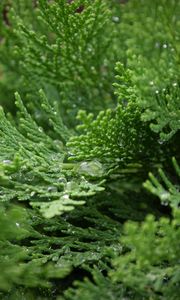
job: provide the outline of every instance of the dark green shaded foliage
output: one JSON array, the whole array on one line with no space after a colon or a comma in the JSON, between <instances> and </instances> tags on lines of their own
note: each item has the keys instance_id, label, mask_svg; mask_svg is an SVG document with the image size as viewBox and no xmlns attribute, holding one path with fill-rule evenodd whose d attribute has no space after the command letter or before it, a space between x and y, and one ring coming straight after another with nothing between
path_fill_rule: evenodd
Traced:
<instances>
[{"instance_id":1,"label":"dark green shaded foliage","mask_svg":"<svg viewBox=\"0 0 180 300\"><path fill-rule=\"evenodd\" d=\"M122 229L121 221L125 218L131 218L131 213L134 197L130 200L129 196L122 196L121 205L118 205L119 195L110 191L97 198L88 201L88 205L83 208L77 209L60 218L44 219L37 213L30 209L26 210L22 207L16 206L9 211L4 209L4 218L2 219L2 226L8 223L7 230L1 238L4 247L5 243L9 245L11 251L7 251L7 245L1 253L3 259L3 255L8 255L9 259L5 266L2 258L1 269L7 267L7 274L8 286L1 281L1 287L5 290L10 286L14 285L24 286L23 291L24 293L28 287L43 287L47 293L52 284L52 290L55 289L55 294L60 293L66 288L66 281L70 283L74 279L70 274L76 274L75 271L80 274L85 270L88 276L94 264L106 273L109 268L110 258L122 252L122 246L119 239ZM143 201L143 197L139 199L139 194L135 195L136 201L136 220L141 221L148 211L154 211L153 206ZM54 287L54 282L57 278L65 278L59 281L59 286ZM109 204L107 198L110 192L114 200ZM16 275L14 278L13 269L15 266ZM13 286L8 295L15 290ZM21 263L17 270L17 261ZM19 248L17 257L15 254ZM159 215L158 210L155 214Z\"/></svg>"},{"instance_id":2,"label":"dark green shaded foliage","mask_svg":"<svg viewBox=\"0 0 180 300\"><path fill-rule=\"evenodd\" d=\"M0 299L17 300L51 300L142 299L179 300L180 289L179 256L180 225L179 206L180 201L179 186L179 137L180 119L179 82L180 46L179 25L180 1L108 0L76 0L72 1L60 0L2 0L0 6L0 109Z\"/></svg>"},{"instance_id":3,"label":"dark green shaded foliage","mask_svg":"<svg viewBox=\"0 0 180 300\"><path fill-rule=\"evenodd\" d=\"M26 239L37 239L41 236L38 232L34 230L30 221L30 217L28 213L25 209L18 206L14 206L13 208L7 210L1 207L1 228L5 228L1 234L0 238L1 250L1 260L0 264L1 268L1 272L0 289L5 291L12 287L12 285L22 285L30 287L41 285L46 287L50 286L46 279L47 278L52 276L52 270L53 272L53 276L61 277L62 276L69 272L68 266L61 267L61 271L54 272L51 265L46 266L42 269L43 264L45 263L38 253L33 253L33 248L26 246Z\"/></svg>"},{"instance_id":4,"label":"dark green shaded foliage","mask_svg":"<svg viewBox=\"0 0 180 300\"><path fill-rule=\"evenodd\" d=\"M130 247L130 252L114 260L115 271L111 271L110 274L112 276L113 282L120 282L129 288L139 293L140 297L147 299L178 299L180 290L179 283L180 285L179 258L179 238L180 234L179 223L180 222L179 209L173 212L173 220L171 221L165 217L156 222L153 216L147 217L144 223L140 226L134 223L127 223L125 229L125 236L121 239L123 243Z\"/></svg>"}]
</instances>

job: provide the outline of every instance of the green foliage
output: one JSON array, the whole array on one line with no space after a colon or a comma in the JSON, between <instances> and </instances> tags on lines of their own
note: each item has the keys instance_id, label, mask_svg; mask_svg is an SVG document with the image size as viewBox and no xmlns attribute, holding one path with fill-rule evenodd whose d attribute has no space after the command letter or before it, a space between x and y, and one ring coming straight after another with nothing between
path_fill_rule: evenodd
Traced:
<instances>
[{"instance_id":1,"label":"green foliage","mask_svg":"<svg viewBox=\"0 0 180 300\"><path fill-rule=\"evenodd\" d=\"M80 0L69 3L65 0L49 2L44 0L38 2L38 7L33 7L32 0L24 1L16 0L18 1L11 1L11 6L9 16L9 21L12 25L13 31L9 28L3 29L4 41L4 47L2 47L0 56L2 61L12 76L15 76L16 83L16 88L22 93L34 95L40 88L44 89L47 95L59 102L61 109L65 118L67 114L73 116L79 107L86 108L88 103L89 110L93 110L97 111L108 104L112 94L113 70L115 59L115 52L111 53L109 48L114 36L113 32L116 24L110 22L111 14L105 2L100 0L93 1L84 1ZM82 6L84 10L78 14L78 8ZM12 58L9 62L9 54ZM67 122L73 122L73 118ZM15 64L12 70L12 63ZM33 14L28 14L30 10ZM111 73L111 80L109 76Z\"/></svg>"},{"instance_id":2,"label":"green foliage","mask_svg":"<svg viewBox=\"0 0 180 300\"><path fill-rule=\"evenodd\" d=\"M172 184L170 180L167 177L162 169L159 169L159 173L160 177L163 182L165 186L165 187L156 179L152 173L149 173L150 180L148 180L144 183L144 187L146 188L152 193L156 195L160 198L162 204L164 205L168 205L168 204L172 207L179 207L180 201L180 194L179 190L180 184ZM175 158L172 159L174 167L178 177L180 178L180 169Z\"/></svg>"},{"instance_id":3,"label":"green foliage","mask_svg":"<svg viewBox=\"0 0 180 300\"><path fill-rule=\"evenodd\" d=\"M179 82L180 46L179 25L180 1L171 0L139 0L93 0L1 0L0 5L0 211L0 298L4 300L62 300L133 299L138 300L179 299L180 274L179 261L180 220L179 205L180 201L179 186L180 169L179 164L179 139L180 119Z\"/></svg>"},{"instance_id":4,"label":"green foliage","mask_svg":"<svg viewBox=\"0 0 180 300\"><path fill-rule=\"evenodd\" d=\"M3 213L1 220L1 225L7 229L1 236L3 246L0 250L2 259L1 264L1 270L6 269L6 277L1 276L6 280L6 285L1 281L1 289L8 291L7 298L15 293L14 287L19 287L19 293L21 294L20 286L24 287L21 293L29 293L28 287L42 287L46 294L53 292L55 279L60 281L58 285L53 293L60 294L66 289L66 282L74 280L73 275L75 272L90 275L93 264L97 266L99 270L108 270L108 265L112 256L116 255L122 252L122 246L119 240L119 236L122 230L121 218L131 217L131 209L133 205L137 221L142 221L148 211L154 211L153 206L143 202L143 197L136 196L136 205L134 205L134 198L127 196L122 198L121 205L118 205L118 193L112 193L112 200L110 205L107 197L109 192L103 193L103 197L96 197L89 200L86 207L80 207L73 211L66 214L60 218L56 217L49 219L44 219L38 213L31 209L26 209L22 207L16 206L9 210L2 209ZM14 248L12 251L7 253L7 244ZM30 290L36 298L42 291L34 293L33 289ZM4 261L5 255L8 255L8 259ZM12 273L16 271L16 276ZM156 215L160 214L157 210Z\"/></svg>"},{"instance_id":5,"label":"green foliage","mask_svg":"<svg viewBox=\"0 0 180 300\"><path fill-rule=\"evenodd\" d=\"M128 2L125 6L122 16L122 23L120 26L126 47L127 61L127 65L135 71L134 79L138 87L139 92L142 96L138 104L145 109L141 119L147 121L152 121L151 128L156 132L160 132L160 136L163 141L168 139L177 132L180 127L179 122L180 101L179 100L179 77L180 55L180 34L178 29L179 25L179 21L180 5L179 1L173 0L147 1L146 6L144 1L133 0Z\"/></svg>"},{"instance_id":6,"label":"green foliage","mask_svg":"<svg viewBox=\"0 0 180 300\"><path fill-rule=\"evenodd\" d=\"M174 219L171 221L168 219L163 217L157 222L153 216L148 216L145 221L140 227L138 224L128 222L125 228L125 236L121 240L124 244L128 246L130 250L120 257L114 260L115 271L110 272L114 282L120 282L133 290L137 291L142 299L178 299L179 295L179 285L180 281L179 264L179 248L180 228L179 230L180 215L179 210L175 210L173 214Z\"/></svg>"},{"instance_id":7,"label":"green foliage","mask_svg":"<svg viewBox=\"0 0 180 300\"><path fill-rule=\"evenodd\" d=\"M118 74L116 78L118 82L114 84L116 91L115 93L118 97L118 103L115 109L108 109L104 111L101 111L95 120L93 120L93 113L87 114L83 111L79 111L77 118L83 123L76 128L81 132L78 136L73 136L67 144L72 154L72 159L78 160L98 158L103 161L118 162L120 161L126 163L136 160L138 162L144 158L144 151L146 148L146 157L151 154L149 145L154 142L154 138L149 129L141 120L141 114L142 112L138 105L138 94L136 90L136 86L131 82L132 75L130 70L125 70L123 66L119 63L117 63L116 68Z\"/></svg>"},{"instance_id":8,"label":"green foliage","mask_svg":"<svg viewBox=\"0 0 180 300\"><path fill-rule=\"evenodd\" d=\"M0 165L1 169L0 179L1 181L1 193L0 197L1 201L8 201L15 198L21 201L29 200L33 207L39 207L41 212L48 218L61 213L65 211L69 211L73 209L75 205L80 205L85 202L76 198L91 196L104 188L100 186L102 182L91 181L99 177L97 172L92 173L93 165L90 165L91 174L85 169L83 173L83 163L77 164L65 163L64 160L66 154L65 147L61 141L65 141L70 133L63 124L61 118L56 116L58 112L49 105L48 101L41 92L42 109L45 109L50 124L53 127L58 139L54 140L46 134L42 128L38 126L26 109L22 102L20 96L16 93L16 104L19 109L18 119L20 124L16 127L8 120L1 109L0 129L1 139L1 152L0 156L2 160ZM97 166L102 169L100 164ZM88 176L90 180L86 180Z\"/></svg>"},{"instance_id":9,"label":"green foliage","mask_svg":"<svg viewBox=\"0 0 180 300\"><path fill-rule=\"evenodd\" d=\"M180 121L180 99L179 97L180 93L180 89L178 83L175 82L172 84L167 88L162 90L161 92L157 91L153 101L155 103L151 103L151 107L146 110L147 111L143 113L142 117L143 121L147 121L154 120L156 122L151 124L151 129L155 132L159 133L160 131L160 138L159 142L162 143L168 140L174 135L177 133L180 128L179 119Z\"/></svg>"},{"instance_id":10,"label":"green foliage","mask_svg":"<svg viewBox=\"0 0 180 300\"><path fill-rule=\"evenodd\" d=\"M69 289L65 294L65 298L62 299L71 300L71 299L78 300L84 300L82 299L93 300L97 299L104 300L108 299L113 300L118 299L122 299L125 294L125 292L124 288L120 285L115 284L108 278L102 275L102 273L97 269L93 269L95 270L92 270L93 279L94 283L93 283L89 280L87 278L82 282L75 282L74 285L78 288L76 289ZM61 296L58 300L62 300Z\"/></svg>"},{"instance_id":11,"label":"green foliage","mask_svg":"<svg viewBox=\"0 0 180 300\"><path fill-rule=\"evenodd\" d=\"M34 230L30 221L30 217L28 212L23 208L15 206L10 209L4 209L1 205L1 211L0 209L1 217L0 222L1 228L4 228L0 236L0 252L1 256L0 263L1 270L0 281L0 290L7 291L12 288L13 285L23 285L28 287L41 286L47 287L50 285L47 281L48 277L56 276L60 278L66 275L71 269L67 266L62 266L61 270L53 272L52 265L45 266L45 261L40 257L40 253L33 253L33 247L28 247L25 242L22 246L20 241L30 237L36 239L40 238L40 233Z\"/></svg>"}]
</instances>

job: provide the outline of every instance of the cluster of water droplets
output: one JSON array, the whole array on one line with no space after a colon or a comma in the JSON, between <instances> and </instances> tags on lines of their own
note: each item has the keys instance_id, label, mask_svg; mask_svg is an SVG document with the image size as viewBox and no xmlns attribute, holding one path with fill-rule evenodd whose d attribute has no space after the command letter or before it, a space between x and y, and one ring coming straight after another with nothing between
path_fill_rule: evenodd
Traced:
<instances>
[{"instance_id":1,"label":"cluster of water droplets","mask_svg":"<svg viewBox=\"0 0 180 300\"><path fill-rule=\"evenodd\" d=\"M160 48L167 49L169 46L166 42L162 43L160 42L156 42L155 44L155 48Z\"/></svg>"}]
</instances>

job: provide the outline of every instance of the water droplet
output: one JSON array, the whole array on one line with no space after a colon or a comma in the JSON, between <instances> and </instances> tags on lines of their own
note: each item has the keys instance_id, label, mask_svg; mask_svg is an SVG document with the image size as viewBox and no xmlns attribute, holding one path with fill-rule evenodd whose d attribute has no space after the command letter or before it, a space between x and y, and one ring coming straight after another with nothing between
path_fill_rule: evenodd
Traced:
<instances>
[{"instance_id":1,"label":"water droplet","mask_svg":"<svg viewBox=\"0 0 180 300\"><path fill-rule=\"evenodd\" d=\"M67 181L65 178L61 177L59 179L58 177L58 182L61 184L66 185Z\"/></svg>"},{"instance_id":2,"label":"water droplet","mask_svg":"<svg viewBox=\"0 0 180 300\"><path fill-rule=\"evenodd\" d=\"M92 50L92 47L89 47L87 48L88 52L92 52L93 48Z\"/></svg>"},{"instance_id":3,"label":"water droplet","mask_svg":"<svg viewBox=\"0 0 180 300\"><path fill-rule=\"evenodd\" d=\"M148 83L152 86L155 84L153 83L155 82L151 81Z\"/></svg>"},{"instance_id":4,"label":"water droplet","mask_svg":"<svg viewBox=\"0 0 180 300\"><path fill-rule=\"evenodd\" d=\"M164 206L168 206L169 203L166 201L161 201L162 205Z\"/></svg>"},{"instance_id":5,"label":"water droplet","mask_svg":"<svg viewBox=\"0 0 180 300\"><path fill-rule=\"evenodd\" d=\"M52 259L52 261L58 261L59 257L57 256L53 256Z\"/></svg>"},{"instance_id":6,"label":"water droplet","mask_svg":"<svg viewBox=\"0 0 180 300\"><path fill-rule=\"evenodd\" d=\"M49 186L48 188L48 192L57 192L57 188L54 186Z\"/></svg>"},{"instance_id":7,"label":"water droplet","mask_svg":"<svg viewBox=\"0 0 180 300\"><path fill-rule=\"evenodd\" d=\"M176 87L177 85L176 81L174 84L173 82L173 87Z\"/></svg>"},{"instance_id":8,"label":"water droplet","mask_svg":"<svg viewBox=\"0 0 180 300\"><path fill-rule=\"evenodd\" d=\"M16 226L19 227L20 227L20 224L16 222Z\"/></svg>"},{"instance_id":9,"label":"water droplet","mask_svg":"<svg viewBox=\"0 0 180 300\"><path fill-rule=\"evenodd\" d=\"M41 113L37 111L36 113L35 111L35 119L40 119L41 117Z\"/></svg>"},{"instance_id":10,"label":"water droplet","mask_svg":"<svg viewBox=\"0 0 180 300\"><path fill-rule=\"evenodd\" d=\"M63 147L63 143L59 140L54 140L53 142L57 148L61 149Z\"/></svg>"},{"instance_id":11,"label":"water droplet","mask_svg":"<svg viewBox=\"0 0 180 300\"><path fill-rule=\"evenodd\" d=\"M57 159L57 155L56 154L52 154L50 157L52 161L56 161Z\"/></svg>"},{"instance_id":12,"label":"water droplet","mask_svg":"<svg viewBox=\"0 0 180 300\"><path fill-rule=\"evenodd\" d=\"M169 46L167 44L163 44L163 48L165 49Z\"/></svg>"},{"instance_id":13,"label":"water droplet","mask_svg":"<svg viewBox=\"0 0 180 300\"><path fill-rule=\"evenodd\" d=\"M159 94L159 91L157 90L154 92L157 94Z\"/></svg>"},{"instance_id":14,"label":"water droplet","mask_svg":"<svg viewBox=\"0 0 180 300\"><path fill-rule=\"evenodd\" d=\"M94 177L98 177L103 175L103 172L104 170L102 165L99 161L95 160L94 161L86 162L82 162L79 167L79 173L81 174L88 175Z\"/></svg>"},{"instance_id":15,"label":"water droplet","mask_svg":"<svg viewBox=\"0 0 180 300\"><path fill-rule=\"evenodd\" d=\"M84 185L89 183L85 178L84 176L81 176L81 181L82 181Z\"/></svg>"},{"instance_id":16,"label":"water droplet","mask_svg":"<svg viewBox=\"0 0 180 300\"><path fill-rule=\"evenodd\" d=\"M73 153L69 151L68 152L69 157L70 156L74 156L74 153Z\"/></svg>"},{"instance_id":17,"label":"water droplet","mask_svg":"<svg viewBox=\"0 0 180 300\"><path fill-rule=\"evenodd\" d=\"M155 45L156 48L159 48L160 47L160 43L158 42L156 42Z\"/></svg>"},{"instance_id":18,"label":"water droplet","mask_svg":"<svg viewBox=\"0 0 180 300\"><path fill-rule=\"evenodd\" d=\"M68 194L64 194L62 197L63 200L68 200L69 199L69 195Z\"/></svg>"},{"instance_id":19,"label":"water droplet","mask_svg":"<svg viewBox=\"0 0 180 300\"><path fill-rule=\"evenodd\" d=\"M158 140L158 142L161 146L164 142L163 140Z\"/></svg>"},{"instance_id":20,"label":"water droplet","mask_svg":"<svg viewBox=\"0 0 180 300\"><path fill-rule=\"evenodd\" d=\"M10 160L3 160L3 163L6 164L11 164L13 162Z\"/></svg>"},{"instance_id":21,"label":"water droplet","mask_svg":"<svg viewBox=\"0 0 180 300\"><path fill-rule=\"evenodd\" d=\"M165 191L161 193L160 196L160 197L162 201L163 206L164 205L168 205L167 200L168 200L170 195L169 192Z\"/></svg>"},{"instance_id":22,"label":"water droplet","mask_svg":"<svg viewBox=\"0 0 180 300\"><path fill-rule=\"evenodd\" d=\"M112 19L113 22L118 23L120 19L119 18L118 16L113 16Z\"/></svg>"},{"instance_id":23,"label":"water droplet","mask_svg":"<svg viewBox=\"0 0 180 300\"><path fill-rule=\"evenodd\" d=\"M46 59L46 57L45 56L41 56L41 59L44 63Z\"/></svg>"},{"instance_id":24,"label":"water droplet","mask_svg":"<svg viewBox=\"0 0 180 300\"><path fill-rule=\"evenodd\" d=\"M91 71L94 72L96 71L94 66L91 66Z\"/></svg>"},{"instance_id":25,"label":"water droplet","mask_svg":"<svg viewBox=\"0 0 180 300\"><path fill-rule=\"evenodd\" d=\"M72 181L71 182L67 182L67 186L66 187L67 191L72 191L77 189L78 188L78 184L76 182Z\"/></svg>"}]
</instances>

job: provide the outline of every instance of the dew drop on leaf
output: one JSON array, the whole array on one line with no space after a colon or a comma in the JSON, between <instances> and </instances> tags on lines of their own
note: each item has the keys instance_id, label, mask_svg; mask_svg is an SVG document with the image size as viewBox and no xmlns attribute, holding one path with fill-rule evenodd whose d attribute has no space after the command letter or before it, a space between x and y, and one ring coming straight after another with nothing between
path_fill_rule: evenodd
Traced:
<instances>
[{"instance_id":1,"label":"dew drop on leaf","mask_svg":"<svg viewBox=\"0 0 180 300\"><path fill-rule=\"evenodd\" d=\"M119 21L119 17L117 16L113 16L112 19L113 22L118 23Z\"/></svg>"},{"instance_id":2,"label":"dew drop on leaf","mask_svg":"<svg viewBox=\"0 0 180 300\"><path fill-rule=\"evenodd\" d=\"M101 163L99 161L95 160L93 161L87 162L83 162L80 164L79 171L80 174L88 175L94 177L99 177L103 175L103 167Z\"/></svg>"},{"instance_id":3,"label":"dew drop on leaf","mask_svg":"<svg viewBox=\"0 0 180 300\"><path fill-rule=\"evenodd\" d=\"M11 160L3 160L3 163L8 165L9 164L13 163L12 162Z\"/></svg>"},{"instance_id":4,"label":"dew drop on leaf","mask_svg":"<svg viewBox=\"0 0 180 300\"><path fill-rule=\"evenodd\" d=\"M57 188L54 186L49 186L48 188L48 192L57 192Z\"/></svg>"},{"instance_id":5,"label":"dew drop on leaf","mask_svg":"<svg viewBox=\"0 0 180 300\"><path fill-rule=\"evenodd\" d=\"M170 194L168 192L164 191L164 192L160 194L160 197L162 201L164 201L168 200Z\"/></svg>"}]
</instances>

